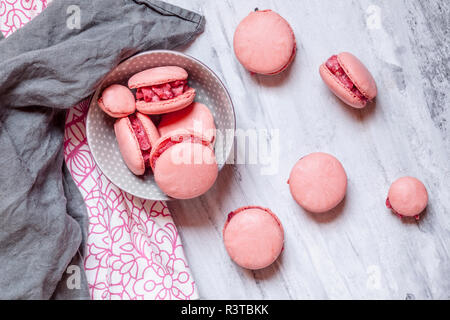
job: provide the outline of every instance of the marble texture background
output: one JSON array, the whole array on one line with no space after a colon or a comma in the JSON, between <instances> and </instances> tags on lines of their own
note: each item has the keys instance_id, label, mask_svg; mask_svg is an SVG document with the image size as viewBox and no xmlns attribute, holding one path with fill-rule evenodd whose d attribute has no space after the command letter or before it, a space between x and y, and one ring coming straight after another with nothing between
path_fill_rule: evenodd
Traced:
<instances>
[{"instance_id":1,"label":"marble texture background","mask_svg":"<svg viewBox=\"0 0 450 320\"><path fill-rule=\"evenodd\" d=\"M279 129L280 153L276 174L262 175L261 165L228 165L222 171L215 186L205 195L195 200L170 202L169 206L182 237L185 251L203 299L450 299L450 291L450 86L449 82L450 58L450 5L448 1L397 0L393 1L270 0L226 1L196 0L169 0L169 2L203 13L207 18L206 31L191 45L182 50L209 65L220 77L230 91L236 110L238 129ZM298 54L291 68L281 75L269 77L252 76L241 67L234 55L232 47L233 33L239 21L256 8L276 10L292 24L298 43ZM254 272L241 269L230 260L222 244L222 228L228 212L245 205L261 205L272 209L280 217L285 229L285 249L279 260L269 268ZM291 168L300 157L314 151L330 152L340 159L349 174L348 196L338 208L324 215L312 215L301 209L291 197L286 183ZM319 65L333 54L342 51L350 51L360 58L372 72L377 82L379 93L376 104L363 110L354 110L339 102L323 84L318 73ZM430 201L427 211L419 222L401 220L386 209L384 203L390 183L402 175L412 175L422 180L428 188Z\"/></svg>"}]
</instances>

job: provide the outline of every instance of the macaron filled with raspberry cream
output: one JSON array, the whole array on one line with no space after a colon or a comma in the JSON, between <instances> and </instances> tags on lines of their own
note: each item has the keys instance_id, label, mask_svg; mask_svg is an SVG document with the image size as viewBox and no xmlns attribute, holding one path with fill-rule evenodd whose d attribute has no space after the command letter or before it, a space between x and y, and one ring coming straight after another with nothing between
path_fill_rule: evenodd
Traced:
<instances>
[{"instance_id":1,"label":"macaron filled with raspberry cream","mask_svg":"<svg viewBox=\"0 0 450 320\"><path fill-rule=\"evenodd\" d=\"M386 201L386 206L396 214L401 217L414 217L418 220L420 218L420 214L424 211L428 203L428 196L427 189L421 181L413 177L407 177L402 177L396 180L390 187Z\"/></svg>"},{"instance_id":2,"label":"macaron filled with raspberry cream","mask_svg":"<svg viewBox=\"0 0 450 320\"><path fill-rule=\"evenodd\" d=\"M149 117L138 112L127 117L116 120L114 127L116 137L122 157L129 169L136 175L143 175L148 167L150 169L150 154L152 147L160 137L159 132Z\"/></svg>"},{"instance_id":3,"label":"macaron filled with raspberry cream","mask_svg":"<svg viewBox=\"0 0 450 320\"><path fill-rule=\"evenodd\" d=\"M155 180L160 189L169 196L176 199L191 199L206 193L213 186L218 174L218 167L213 148L210 141L206 138L198 134L184 130L178 130L170 134L170 136L161 137L152 149L150 156L150 164L154 173Z\"/></svg>"},{"instance_id":4,"label":"macaron filled with raspberry cream","mask_svg":"<svg viewBox=\"0 0 450 320\"><path fill-rule=\"evenodd\" d=\"M281 223L277 216L270 210L259 206L246 206L238 209L228 214L228 217L223 229L223 239L226 250L233 261L241 267L252 270L258 270L269 266L275 261L283 250L284 240L284 231Z\"/></svg>"},{"instance_id":5,"label":"macaron filled with raspberry cream","mask_svg":"<svg viewBox=\"0 0 450 320\"><path fill-rule=\"evenodd\" d=\"M235 54L240 63L250 72L266 75L274 75L282 72L291 64L296 54L296 42L294 33L291 27L287 21L277 13L271 10L258 10L251 13L240 22L235 32L233 42Z\"/></svg>"},{"instance_id":6,"label":"macaron filled with raspberry cream","mask_svg":"<svg viewBox=\"0 0 450 320\"><path fill-rule=\"evenodd\" d=\"M371 74L358 58L348 52L344 52L337 55L331 56L325 63L320 66L319 72L323 80L332 92L346 104L355 108L363 108L377 96L377 89L375 81Z\"/></svg>"},{"instance_id":7,"label":"macaron filled with raspberry cream","mask_svg":"<svg viewBox=\"0 0 450 320\"><path fill-rule=\"evenodd\" d=\"M347 186L347 175L340 161L333 156L327 153L317 152L308 155L300 159L295 165L290 174L288 182L292 196L298 204L306 210L313 213L324 213L336 207L345 197Z\"/></svg>"},{"instance_id":8,"label":"macaron filled with raspberry cream","mask_svg":"<svg viewBox=\"0 0 450 320\"><path fill-rule=\"evenodd\" d=\"M139 112L152 115L171 112L179 110L188 106L194 101L195 95L195 89L189 87L187 83L188 73L182 68L175 66L167 66L163 67L158 67L145 70L134 75L128 80L128 87L131 89L136 89L136 107Z\"/></svg>"}]
</instances>

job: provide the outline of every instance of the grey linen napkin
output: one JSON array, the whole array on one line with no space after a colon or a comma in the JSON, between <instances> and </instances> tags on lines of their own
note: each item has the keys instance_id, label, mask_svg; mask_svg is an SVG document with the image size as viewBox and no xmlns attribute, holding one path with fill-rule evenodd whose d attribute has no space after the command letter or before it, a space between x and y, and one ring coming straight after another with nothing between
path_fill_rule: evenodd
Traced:
<instances>
[{"instance_id":1,"label":"grey linen napkin","mask_svg":"<svg viewBox=\"0 0 450 320\"><path fill-rule=\"evenodd\" d=\"M205 21L201 15L156 0L54 0L46 10L29 23L6 39L0 39L0 299L88 299L89 294L83 266L84 246L87 229L87 213L83 200L63 163L63 139L65 110L92 94L102 78L107 73L122 60L140 51L161 48L169 49L187 43L204 30Z\"/></svg>"}]
</instances>

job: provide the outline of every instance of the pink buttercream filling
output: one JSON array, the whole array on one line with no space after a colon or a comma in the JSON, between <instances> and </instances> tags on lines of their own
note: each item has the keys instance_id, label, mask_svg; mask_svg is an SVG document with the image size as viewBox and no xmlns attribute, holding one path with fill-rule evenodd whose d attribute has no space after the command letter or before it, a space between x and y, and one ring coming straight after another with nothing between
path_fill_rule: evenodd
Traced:
<instances>
[{"instance_id":1,"label":"pink buttercream filling","mask_svg":"<svg viewBox=\"0 0 450 320\"><path fill-rule=\"evenodd\" d=\"M151 144L149 138L144 128L142 123L139 119L135 114L133 114L129 116L129 117L131 124L133 130L138 141L144 160L146 167L150 166L149 158L150 160Z\"/></svg>"},{"instance_id":2,"label":"pink buttercream filling","mask_svg":"<svg viewBox=\"0 0 450 320\"><path fill-rule=\"evenodd\" d=\"M355 85L353 82L345 72L339 62L338 59L337 55L333 55L333 56L329 58L325 64L326 66L330 71L346 88L350 90L359 98L363 101L367 101L368 100L359 90Z\"/></svg>"},{"instance_id":3,"label":"pink buttercream filling","mask_svg":"<svg viewBox=\"0 0 450 320\"><path fill-rule=\"evenodd\" d=\"M142 100L146 102L155 102L172 99L177 97L181 95L190 88L187 84L187 80L178 80L172 82L158 85L142 87L138 88L136 92L136 96L137 100Z\"/></svg>"}]
</instances>

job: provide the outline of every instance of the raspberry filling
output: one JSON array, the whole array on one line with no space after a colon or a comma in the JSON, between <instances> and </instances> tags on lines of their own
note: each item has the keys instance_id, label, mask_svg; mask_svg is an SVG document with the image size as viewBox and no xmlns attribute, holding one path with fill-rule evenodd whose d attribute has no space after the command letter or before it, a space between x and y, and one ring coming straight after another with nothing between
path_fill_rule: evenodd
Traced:
<instances>
[{"instance_id":1,"label":"raspberry filling","mask_svg":"<svg viewBox=\"0 0 450 320\"><path fill-rule=\"evenodd\" d=\"M231 220L237 213L236 211L233 211L229 213L227 217L227 222L228 224Z\"/></svg>"},{"instance_id":2,"label":"raspberry filling","mask_svg":"<svg viewBox=\"0 0 450 320\"><path fill-rule=\"evenodd\" d=\"M367 101L368 100L359 90L354 84L347 74L345 72L339 63L337 55L333 55L333 56L329 58L325 64L326 66L335 77L348 89L353 93L360 99L363 101Z\"/></svg>"},{"instance_id":3,"label":"raspberry filling","mask_svg":"<svg viewBox=\"0 0 450 320\"><path fill-rule=\"evenodd\" d=\"M141 121L137 118L136 114L134 114L129 116L132 128L137 139L144 159L145 164L146 168L150 166L149 158L150 160L151 145L150 141Z\"/></svg>"},{"instance_id":4,"label":"raspberry filling","mask_svg":"<svg viewBox=\"0 0 450 320\"><path fill-rule=\"evenodd\" d=\"M388 209L392 209L392 205L391 205L388 197L386 200L386 206Z\"/></svg>"},{"instance_id":5,"label":"raspberry filling","mask_svg":"<svg viewBox=\"0 0 450 320\"><path fill-rule=\"evenodd\" d=\"M151 166L154 167L157 159L159 158L159 156L171 147L179 143L187 142L203 144L205 146L209 146L210 142L198 137L194 136L183 136L181 139L177 140L167 139L159 144L159 146L152 159L150 159L151 163Z\"/></svg>"},{"instance_id":6,"label":"raspberry filling","mask_svg":"<svg viewBox=\"0 0 450 320\"><path fill-rule=\"evenodd\" d=\"M167 100L175 98L181 95L190 88L187 84L187 80L178 80L173 82L157 85L151 86L141 87L137 89L136 96L137 100L148 102L155 102Z\"/></svg>"},{"instance_id":7,"label":"raspberry filling","mask_svg":"<svg viewBox=\"0 0 450 320\"><path fill-rule=\"evenodd\" d=\"M401 218L403 218L403 216L395 211L392 206L388 197L386 200L386 206L389 210L390 209L397 215ZM420 218L420 215L416 215L415 218L417 220L421 219Z\"/></svg>"}]
</instances>

